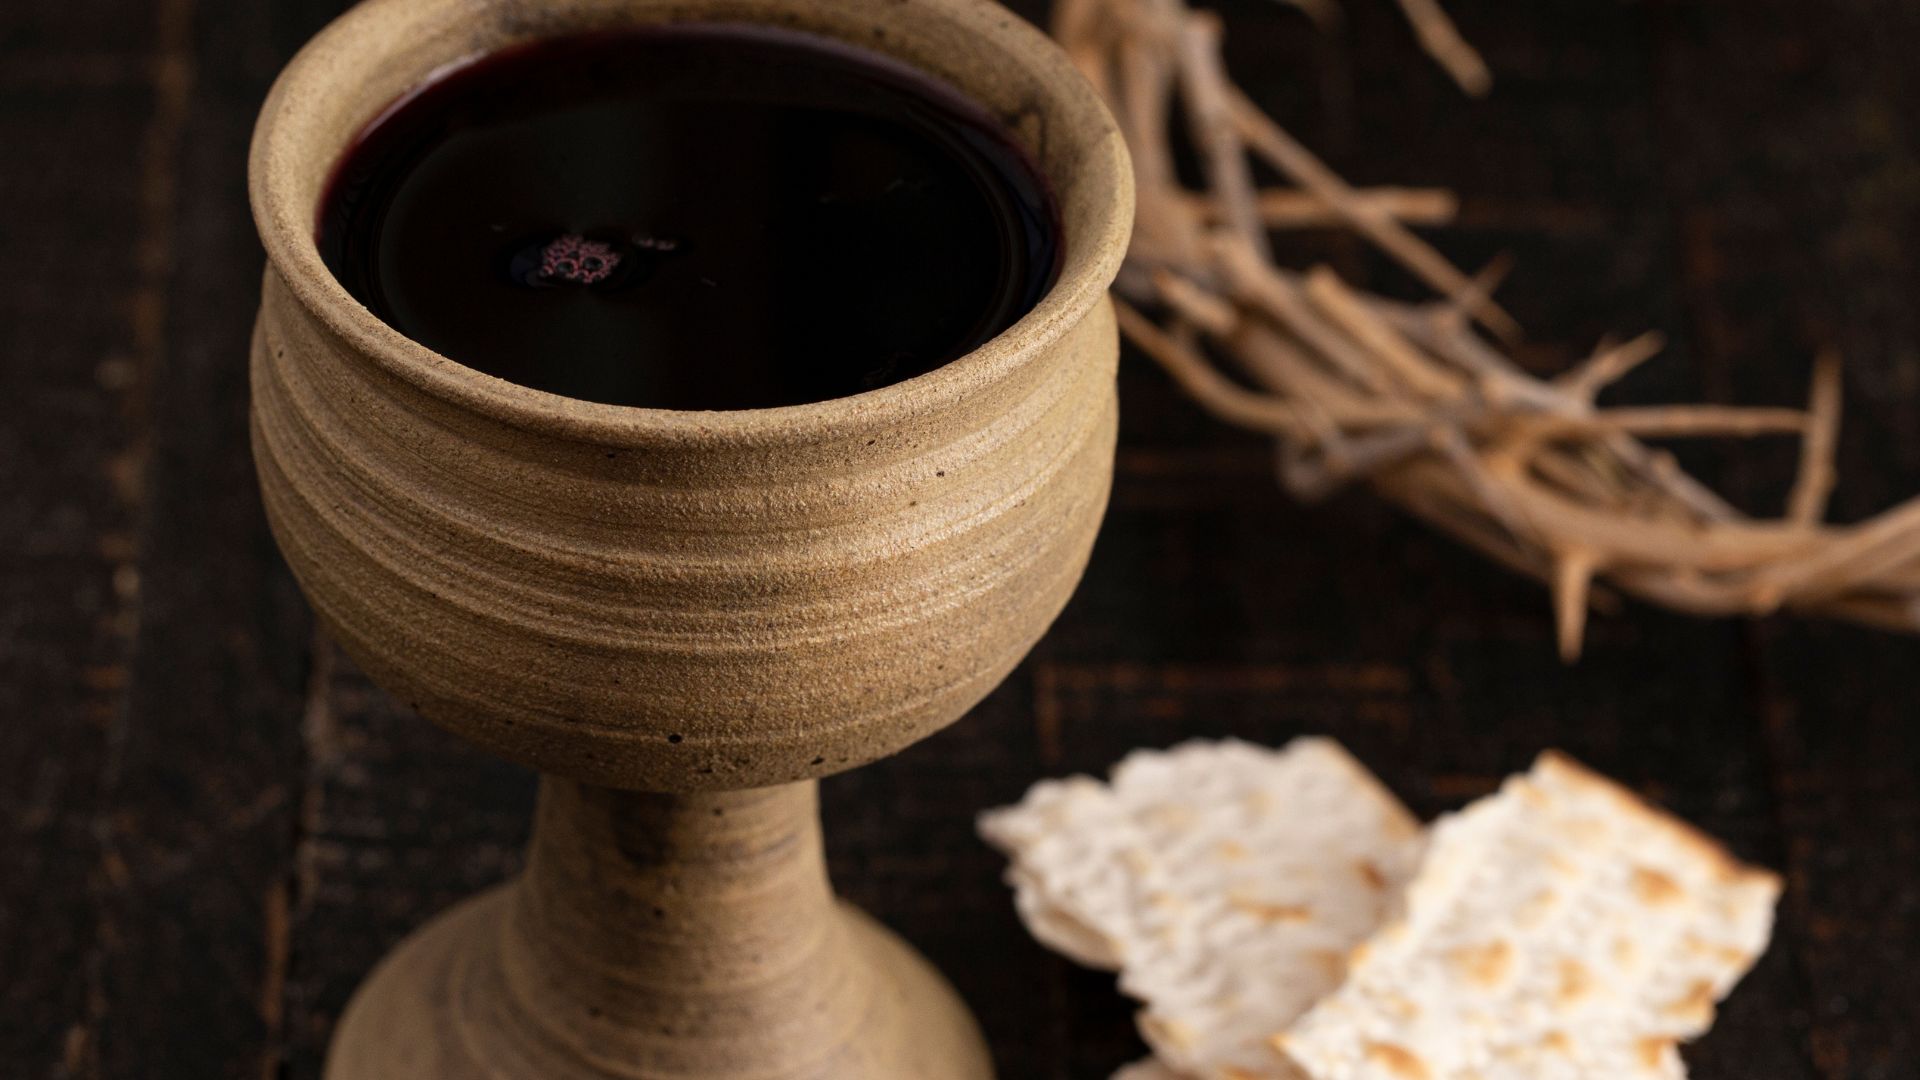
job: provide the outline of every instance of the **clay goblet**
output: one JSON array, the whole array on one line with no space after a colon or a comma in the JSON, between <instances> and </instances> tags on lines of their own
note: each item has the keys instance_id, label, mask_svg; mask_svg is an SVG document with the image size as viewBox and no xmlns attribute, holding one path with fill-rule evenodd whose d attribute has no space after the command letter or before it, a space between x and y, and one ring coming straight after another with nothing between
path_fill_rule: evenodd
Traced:
<instances>
[{"instance_id":1,"label":"clay goblet","mask_svg":"<svg viewBox=\"0 0 1920 1080\"><path fill-rule=\"evenodd\" d=\"M1049 40L996 6L965 0L369 0L326 29L289 65L263 109L252 152L251 199L270 263L252 355L254 452L275 537L321 620L373 679L433 721L544 776L526 871L441 916L400 944L360 989L337 1030L326 1073L333 1080L646 1078L650 1080L982 1080L992 1072L973 1020L941 976L890 933L834 899L825 874L816 807L817 778L882 758L954 721L1007 675L1054 618L1080 577L1107 499L1115 428L1115 325L1104 293L1122 257L1132 210L1126 153L1105 111ZM684 412L618 407L558 397L486 377L400 336L349 296L323 266L312 233L331 166L370 117L447 64L537 37L685 20L778 24L881 49L955 85L997 113L1037 158L1062 207L1065 260L1055 287L1008 332L933 373L853 397L767 411Z\"/></svg>"}]
</instances>

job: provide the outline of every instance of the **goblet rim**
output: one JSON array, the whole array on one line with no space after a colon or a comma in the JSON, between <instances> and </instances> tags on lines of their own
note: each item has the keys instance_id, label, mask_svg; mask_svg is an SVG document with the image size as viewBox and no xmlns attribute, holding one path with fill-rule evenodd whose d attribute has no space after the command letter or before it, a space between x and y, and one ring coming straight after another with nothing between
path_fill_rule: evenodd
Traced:
<instances>
[{"instance_id":1,"label":"goblet rim","mask_svg":"<svg viewBox=\"0 0 1920 1080\"><path fill-rule=\"evenodd\" d=\"M987 342L924 374L856 394L809 403L740 410L681 410L591 402L517 384L479 371L420 344L384 322L342 286L320 256L315 233L318 206L288 195L300 187L286 170L298 167L331 172L354 134L317 154L301 141L313 138L315 124L297 111L339 79L342 68L380 62L363 52L369 41L390 40L377 32L404 5L416 19L428 8L418 0L367 0L336 19L311 40L282 71L262 109L250 150L249 200L268 262L300 305L357 356L454 407L536 434L614 446L759 446L812 441L898 426L903 419L950 409L968 394L1015 374L1076 327L1104 295L1124 256L1133 219L1133 174L1124 142L1097 93L1049 38L996 4L946 0L909 0L899 6L947 16L963 30L1000 47L1047 91L1040 108L1049 127L1076 145L1066 178L1040 159L1042 173L1061 205L1064 256L1058 275L1033 308ZM496 50L491 48L422 72L410 82L417 88L443 71ZM1069 206L1072 188L1094 185L1079 214ZM762 6L804 11L810 0L768 0ZM748 19L719 14L675 21L737 23ZM456 0L435 5L450 15L460 8ZM637 7L667 10L667 5L650 1Z\"/></svg>"}]
</instances>

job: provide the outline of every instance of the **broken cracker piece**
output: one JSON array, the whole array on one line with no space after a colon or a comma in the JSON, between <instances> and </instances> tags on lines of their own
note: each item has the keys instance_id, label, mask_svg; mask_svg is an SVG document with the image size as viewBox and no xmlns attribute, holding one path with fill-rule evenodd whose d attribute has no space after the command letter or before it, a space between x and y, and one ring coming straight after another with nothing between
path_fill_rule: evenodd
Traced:
<instances>
[{"instance_id":1,"label":"broken cracker piece","mask_svg":"<svg viewBox=\"0 0 1920 1080\"><path fill-rule=\"evenodd\" d=\"M1116 971L1120 968L1119 943L1096 926L1087 923L1049 900L1044 887L1025 871L1017 867L1009 870L1006 881L1015 888L1015 911L1032 934L1040 943L1086 967L1102 970Z\"/></svg>"},{"instance_id":2,"label":"broken cracker piece","mask_svg":"<svg viewBox=\"0 0 1920 1080\"><path fill-rule=\"evenodd\" d=\"M1160 931L1173 912L1150 896L1151 883L1139 872L1147 841L1108 786L1087 776L1038 782L1018 805L981 814L978 825L981 835L1013 860L1006 879L1015 889L1015 910L1039 942L1086 966L1117 972L1127 943Z\"/></svg>"},{"instance_id":3,"label":"broken cracker piece","mask_svg":"<svg viewBox=\"0 0 1920 1080\"><path fill-rule=\"evenodd\" d=\"M1685 1075L1676 1045L1707 1030L1716 1004L1763 953L1781 884L1775 875L1739 863L1713 840L1562 755L1549 753L1527 775L1507 780L1500 792L1434 824L1426 862L1406 894L1405 915L1362 949L1345 984L1274 1041L1314 1080L1674 1080Z\"/></svg>"},{"instance_id":4,"label":"broken cracker piece","mask_svg":"<svg viewBox=\"0 0 1920 1080\"><path fill-rule=\"evenodd\" d=\"M1187 743L1167 752L1137 752L1118 765L1102 797L1084 779L1040 785L1021 805L984 816L981 832L1010 855L1018 908L1036 938L1085 964L1121 970L1121 989L1143 1002L1140 1029L1164 1066L1196 1080L1289 1080L1297 1074L1268 1038L1341 981L1348 951L1388 918L1418 862L1423 839L1419 824L1377 780L1332 740L1306 737L1277 752L1237 741Z\"/></svg>"}]
</instances>

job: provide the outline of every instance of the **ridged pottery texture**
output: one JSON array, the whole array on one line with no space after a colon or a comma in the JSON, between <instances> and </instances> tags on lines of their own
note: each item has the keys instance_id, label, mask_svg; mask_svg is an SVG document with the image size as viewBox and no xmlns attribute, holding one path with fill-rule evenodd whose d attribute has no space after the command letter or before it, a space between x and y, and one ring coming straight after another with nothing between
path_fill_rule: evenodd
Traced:
<instances>
[{"instance_id":1,"label":"ridged pottery texture","mask_svg":"<svg viewBox=\"0 0 1920 1080\"><path fill-rule=\"evenodd\" d=\"M363 984L334 1032L327 1080L989 1080L992 1067L972 1019L939 974L890 933L833 899L822 855L814 778L882 757L956 719L1005 676L1056 616L1082 572L1107 498L1115 431L1116 328L1104 292L1119 266L1132 216L1131 176L1120 139L1094 95L1045 37L992 4L952 0L368 0L327 29L289 65L266 104L254 140L250 194L269 262L252 356L254 452L274 534L323 622L374 679L430 718L502 755L546 772L526 872L416 931ZM749 21L806 29L883 50L947 79L1001 115L1038 160L1062 204L1065 269L1039 307L989 344L930 374L847 399L755 412L680 412L627 408L560 398L481 375L401 337L350 298L322 264L312 231L331 166L369 119L440 67L533 37L672 20ZM941 274L936 257L902 272Z\"/></svg>"},{"instance_id":2,"label":"ridged pottery texture","mask_svg":"<svg viewBox=\"0 0 1920 1080\"><path fill-rule=\"evenodd\" d=\"M295 59L267 100L252 150L252 200L269 261L253 355L255 455L275 536L321 619L373 678L429 718L512 760L589 783L661 791L728 790L817 777L883 757L955 720L1009 673L1054 618L1082 573L1108 493L1115 428L1115 328L1104 294L1123 254L1132 202L1124 149L1103 109L1046 38L995 5L964 0L527 0L370 0L330 27ZM313 225L329 169L364 124L439 67L536 36L674 20L765 22L826 34L890 53L950 81L999 114L1038 160L1061 202L1066 237L1063 275L1037 308L994 341L933 373L882 389L820 404L741 412L672 412L566 399L487 377L419 346L379 322L333 280L314 246ZM935 259L909 272L939 275Z\"/></svg>"}]
</instances>

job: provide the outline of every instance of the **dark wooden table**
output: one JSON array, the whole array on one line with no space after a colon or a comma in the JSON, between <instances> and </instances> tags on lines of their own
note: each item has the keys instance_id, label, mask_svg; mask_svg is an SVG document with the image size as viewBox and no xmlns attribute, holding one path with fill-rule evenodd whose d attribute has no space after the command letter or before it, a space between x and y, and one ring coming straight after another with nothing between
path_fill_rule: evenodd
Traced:
<instances>
[{"instance_id":1,"label":"dark wooden table","mask_svg":"<svg viewBox=\"0 0 1920 1080\"><path fill-rule=\"evenodd\" d=\"M367 967L414 924L517 866L533 783L398 710L318 638L263 526L245 443L245 352L261 261L244 205L243 157L253 114L275 71L342 0L12 0L0 21L0 1077L316 1077L332 1020ZM1689 1057L1701 1078L1920 1077L1920 642L1840 626L1693 621L1640 607L1596 621L1581 666L1556 661L1544 598L1357 492L1305 509L1276 493L1262 442L1211 424L1136 357L1122 373L1125 420L1113 509L1083 589L1036 655L966 721L899 758L825 784L834 873L845 893L902 931L946 969L981 1014L1006 1080L1098 1078L1140 1049L1111 981L1046 955L1021 932L970 817L1050 773L1102 769L1130 747L1199 735L1337 734L1426 815L1456 807L1547 746L1563 747L1673 806L1789 878L1775 946ZM1522 268L1504 296L1541 343L1530 362L1562 364L1607 331L1665 330L1672 356L1631 379L1619 400L1798 401L1816 347L1838 345L1849 360L1840 516L1859 517L1920 487L1920 7L1909 0L1580 0L1453 4L1501 79L1491 101L1468 104L1426 63L1387 0L1349 0L1346 32L1328 40L1271 0L1235 0L1231 60L1243 80L1356 181L1452 185L1466 197L1462 224L1438 241L1468 263L1512 249ZM1697 450L1688 458L1754 510L1778 506L1792 446ZM1348 243L1318 243L1350 275L1378 276L1378 262Z\"/></svg>"}]
</instances>

